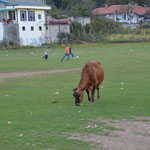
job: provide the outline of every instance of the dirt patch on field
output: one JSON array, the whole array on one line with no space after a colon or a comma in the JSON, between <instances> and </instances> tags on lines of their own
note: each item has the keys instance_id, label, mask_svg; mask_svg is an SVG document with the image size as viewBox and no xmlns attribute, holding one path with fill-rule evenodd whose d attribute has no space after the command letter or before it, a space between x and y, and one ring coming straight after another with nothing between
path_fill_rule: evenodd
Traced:
<instances>
[{"instance_id":1,"label":"dirt patch on field","mask_svg":"<svg viewBox=\"0 0 150 150\"><path fill-rule=\"evenodd\" d=\"M140 117L137 118L133 120L135 121L130 121L125 119L121 120L104 120L100 119L99 121L103 122L105 125L106 126L114 127L114 129L112 130L104 129L103 132L98 133L96 134L89 134L71 133L67 133L70 135L69 139L76 139L81 140L87 142L91 142L94 147L96 147L92 149L97 150L142 150L150 150L150 118ZM93 126L89 125L88 127L92 127L100 128L100 126ZM144 119L144 123L143 121ZM116 131L115 129L116 127Z\"/></svg>"},{"instance_id":2,"label":"dirt patch on field","mask_svg":"<svg viewBox=\"0 0 150 150\"><path fill-rule=\"evenodd\" d=\"M58 73L63 72L74 71L82 69L80 68L76 68L72 69L62 69L54 70L44 71L30 72L18 72L4 73L0 73L0 81L3 81L4 79L11 78L15 78L26 77L30 77L36 75L47 74Z\"/></svg>"}]
</instances>

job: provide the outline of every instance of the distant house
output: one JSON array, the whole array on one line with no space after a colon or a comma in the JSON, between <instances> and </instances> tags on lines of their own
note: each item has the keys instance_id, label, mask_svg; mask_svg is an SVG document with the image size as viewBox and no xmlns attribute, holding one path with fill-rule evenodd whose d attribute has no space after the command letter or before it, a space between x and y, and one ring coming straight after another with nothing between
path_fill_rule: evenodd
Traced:
<instances>
[{"instance_id":1,"label":"distant house","mask_svg":"<svg viewBox=\"0 0 150 150\"><path fill-rule=\"evenodd\" d=\"M45 42L45 10L47 10L51 9L50 6L46 5L45 0L0 0L0 19L1 23L0 28L0 33L3 33L3 35L1 35L0 40L4 40L13 41L16 43L19 42L20 45L31 45L36 46L40 45ZM16 41L13 37L13 36L15 33L18 34L18 38ZM10 40L9 35L9 34L10 33L12 37ZM9 31L9 33L8 33L8 29ZM7 27L7 31L6 29Z\"/></svg>"},{"instance_id":2,"label":"distant house","mask_svg":"<svg viewBox=\"0 0 150 150\"><path fill-rule=\"evenodd\" d=\"M59 41L58 34L61 33L70 33L70 25L72 22L72 20L68 19L54 19L47 17L46 26L46 36L51 43L58 43Z\"/></svg>"},{"instance_id":3,"label":"distant house","mask_svg":"<svg viewBox=\"0 0 150 150\"><path fill-rule=\"evenodd\" d=\"M150 14L150 8L146 6L144 7L137 5L112 5L108 7L107 3L105 6L106 7L98 8L95 9L91 12L95 15L100 17L101 18L107 18L113 20L117 22L121 22L134 23L138 23L142 20L143 21L145 16L147 15L148 17Z\"/></svg>"}]
</instances>

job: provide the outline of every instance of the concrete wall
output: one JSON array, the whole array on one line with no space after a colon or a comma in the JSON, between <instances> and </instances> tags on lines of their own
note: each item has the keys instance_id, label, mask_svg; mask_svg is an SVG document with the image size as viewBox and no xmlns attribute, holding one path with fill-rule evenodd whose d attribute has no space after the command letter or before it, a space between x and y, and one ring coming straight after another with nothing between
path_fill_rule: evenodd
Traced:
<instances>
[{"instance_id":1,"label":"concrete wall","mask_svg":"<svg viewBox=\"0 0 150 150\"><path fill-rule=\"evenodd\" d=\"M3 19L7 19L7 12L0 12L0 21ZM0 9L5 8L5 4L1 2L0 3Z\"/></svg>"},{"instance_id":2,"label":"concrete wall","mask_svg":"<svg viewBox=\"0 0 150 150\"><path fill-rule=\"evenodd\" d=\"M46 36L50 41L50 43L58 43L59 41L58 37L57 37L59 33L63 32L66 33L70 33L70 25L66 24L50 24L52 25L49 24L47 25L46 26Z\"/></svg>"},{"instance_id":3,"label":"concrete wall","mask_svg":"<svg viewBox=\"0 0 150 150\"><path fill-rule=\"evenodd\" d=\"M131 28L129 29L134 30L138 28L139 26L139 24L131 23L133 24L122 24L122 27L125 28Z\"/></svg>"},{"instance_id":4,"label":"concrete wall","mask_svg":"<svg viewBox=\"0 0 150 150\"><path fill-rule=\"evenodd\" d=\"M12 42L16 44L19 44L19 28L18 24L0 24L0 35L1 33L0 38L0 42L6 42L7 43Z\"/></svg>"},{"instance_id":5,"label":"concrete wall","mask_svg":"<svg viewBox=\"0 0 150 150\"><path fill-rule=\"evenodd\" d=\"M7 20L7 12L0 12L0 21L3 19Z\"/></svg>"},{"instance_id":6,"label":"concrete wall","mask_svg":"<svg viewBox=\"0 0 150 150\"><path fill-rule=\"evenodd\" d=\"M71 19L71 20L79 23L83 26L86 26L86 24L90 24L91 22L91 18L89 17L71 17L67 19Z\"/></svg>"},{"instance_id":7,"label":"concrete wall","mask_svg":"<svg viewBox=\"0 0 150 150\"><path fill-rule=\"evenodd\" d=\"M45 3L47 1L43 0L24 0L22 1L32 2L36 2Z\"/></svg>"},{"instance_id":8,"label":"concrete wall","mask_svg":"<svg viewBox=\"0 0 150 150\"><path fill-rule=\"evenodd\" d=\"M5 8L5 4L0 2L0 8Z\"/></svg>"},{"instance_id":9,"label":"concrete wall","mask_svg":"<svg viewBox=\"0 0 150 150\"><path fill-rule=\"evenodd\" d=\"M45 0L21 0L19 1L31 2L36 2L45 3L47 1ZM14 0L10 0L8 1L12 1ZM18 1L20 0L16 0Z\"/></svg>"},{"instance_id":10,"label":"concrete wall","mask_svg":"<svg viewBox=\"0 0 150 150\"><path fill-rule=\"evenodd\" d=\"M4 32L3 28L3 24L1 22L0 24L0 42L3 41L3 36L4 38L3 34L4 36L3 32Z\"/></svg>"}]
</instances>

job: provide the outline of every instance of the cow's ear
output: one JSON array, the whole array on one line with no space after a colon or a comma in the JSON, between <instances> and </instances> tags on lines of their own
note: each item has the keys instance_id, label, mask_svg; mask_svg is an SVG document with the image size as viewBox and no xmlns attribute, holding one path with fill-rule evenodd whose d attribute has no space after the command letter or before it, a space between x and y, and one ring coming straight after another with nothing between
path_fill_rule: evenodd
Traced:
<instances>
[{"instance_id":1,"label":"cow's ear","mask_svg":"<svg viewBox=\"0 0 150 150\"><path fill-rule=\"evenodd\" d=\"M78 88L74 88L71 90L75 92L77 89Z\"/></svg>"}]
</instances>

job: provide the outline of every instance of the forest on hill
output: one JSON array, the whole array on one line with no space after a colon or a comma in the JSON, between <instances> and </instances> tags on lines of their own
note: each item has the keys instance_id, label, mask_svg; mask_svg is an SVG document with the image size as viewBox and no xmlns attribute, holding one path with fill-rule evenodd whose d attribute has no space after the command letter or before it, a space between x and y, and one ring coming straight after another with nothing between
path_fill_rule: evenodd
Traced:
<instances>
[{"instance_id":1,"label":"forest on hill","mask_svg":"<svg viewBox=\"0 0 150 150\"><path fill-rule=\"evenodd\" d=\"M90 7L92 6L97 7L101 7L105 5L105 4L112 5L116 4L118 5L127 4L132 3L130 4L135 4L135 3L142 6L147 5L149 5L150 7L150 0L46 0L48 5L49 4L50 4L58 8L64 9L68 9L72 7L73 6L85 6Z\"/></svg>"},{"instance_id":2,"label":"forest on hill","mask_svg":"<svg viewBox=\"0 0 150 150\"><path fill-rule=\"evenodd\" d=\"M52 10L51 8L50 14L56 18L58 18L57 15L76 16L89 16L91 15L91 11L95 8L100 7L104 7L106 3L108 6L113 5L119 5L130 4L132 5L137 4L141 6L146 6L144 5L150 6L150 0L46 0L46 2L47 4L52 6ZM55 14L52 14L53 13Z\"/></svg>"}]
</instances>

